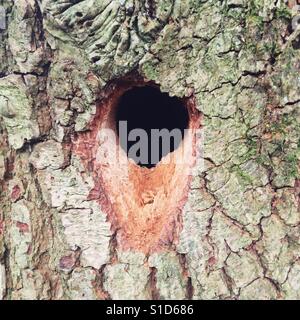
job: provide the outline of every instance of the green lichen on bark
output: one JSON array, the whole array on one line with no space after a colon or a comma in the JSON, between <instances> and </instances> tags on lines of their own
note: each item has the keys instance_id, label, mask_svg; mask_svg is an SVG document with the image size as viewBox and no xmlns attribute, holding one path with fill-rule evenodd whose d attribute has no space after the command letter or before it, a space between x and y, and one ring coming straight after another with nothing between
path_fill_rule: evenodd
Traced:
<instances>
[{"instance_id":1,"label":"green lichen on bark","mask_svg":"<svg viewBox=\"0 0 300 320\"><path fill-rule=\"evenodd\" d=\"M149 299L153 298L170 299L299 299L300 266L299 209L300 178L299 173L300 142L299 113L300 102L299 85L300 56L297 47L297 30L291 33L289 25L294 14L284 3L269 0L185 1L92 0L70 1L1 1L7 11L7 29L1 31L0 56L0 178L1 182L0 241L0 299L104 299ZM158 84L161 90L180 97L195 96L197 107L203 115L203 153L205 168L196 168L182 216L183 222L180 237L164 252L146 256L139 252L122 252L105 214L94 200L87 199L93 184L92 178L68 147L72 134L88 130L90 121L96 113L96 102L109 82L134 72Z\"/></svg>"}]
</instances>

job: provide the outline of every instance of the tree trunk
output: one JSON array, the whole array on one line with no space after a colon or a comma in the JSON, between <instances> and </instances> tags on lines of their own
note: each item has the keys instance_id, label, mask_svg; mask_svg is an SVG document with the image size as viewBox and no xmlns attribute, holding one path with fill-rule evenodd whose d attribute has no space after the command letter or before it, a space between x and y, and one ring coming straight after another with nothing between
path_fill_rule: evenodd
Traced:
<instances>
[{"instance_id":1,"label":"tree trunk","mask_svg":"<svg viewBox=\"0 0 300 320\"><path fill-rule=\"evenodd\" d=\"M0 0L4 21L0 14L0 154L0 299L300 299L300 187L299 166L300 144L300 79L299 30L295 25L298 13L294 1L254 0L198 1L180 0ZM197 142L185 136L183 144L190 150L184 165L158 165L153 169L140 168L127 159L124 166L103 162L98 156L104 149L99 133L113 119L114 107L122 93L132 87L150 85L182 100L189 112L189 130L200 132ZM195 143L200 142L200 152L195 152Z\"/></svg>"}]
</instances>

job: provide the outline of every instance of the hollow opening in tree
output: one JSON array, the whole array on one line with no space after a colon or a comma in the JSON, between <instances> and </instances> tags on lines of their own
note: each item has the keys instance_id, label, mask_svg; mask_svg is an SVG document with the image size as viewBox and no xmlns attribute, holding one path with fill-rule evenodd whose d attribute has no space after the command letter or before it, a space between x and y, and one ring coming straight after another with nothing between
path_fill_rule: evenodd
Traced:
<instances>
[{"instance_id":1,"label":"hollow opening in tree","mask_svg":"<svg viewBox=\"0 0 300 320\"><path fill-rule=\"evenodd\" d=\"M121 96L118 102L116 112L116 126L120 145L129 158L133 159L139 166L149 168L155 167L158 162L164 157L178 148L184 137L184 130L188 127L189 121L189 115L185 103L180 99L176 97L170 97L167 93L163 93L157 88L153 86L138 86L130 89Z\"/></svg>"},{"instance_id":2,"label":"hollow opening in tree","mask_svg":"<svg viewBox=\"0 0 300 320\"><path fill-rule=\"evenodd\" d=\"M75 152L82 160L84 164L93 175L95 186L90 192L89 199L96 199L104 212L106 212L114 230L118 230L118 244L124 249L130 249L139 250L147 254L157 251L164 247L168 247L171 239L178 239L182 219L181 213L188 198L188 192L194 167L200 166L201 133L201 115L198 111L195 98L193 94L185 98L171 98L167 93L162 93L157 85L150 81L145 81L140 77L133 74L110 83L100 94L95 115L89 126L91 130L80 133L74 144ZM146 143L148 152L148 140L154 140L147 136L147 131L154 129L179 130L180 134L184 132L184 137L172 145L169 151L175 150L153 164L152 159L153 153L144 162L137 166L138 162L127 156L132 140L127 146L122 143L122 138L136 138L128 135L138 128L145 130L147 139ZM117 125L123 121L128 121L125 133Z\"/></svg>"}]
</instances>

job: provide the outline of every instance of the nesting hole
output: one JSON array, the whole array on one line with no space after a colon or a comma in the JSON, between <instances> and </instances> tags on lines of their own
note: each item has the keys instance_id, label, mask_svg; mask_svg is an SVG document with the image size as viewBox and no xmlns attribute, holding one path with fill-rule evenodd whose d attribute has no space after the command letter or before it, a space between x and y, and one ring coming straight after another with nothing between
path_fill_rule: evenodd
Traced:
<instances>
[{"instance_id":1,"label":"nesting hole","mask_svg":"<svg viewBox=\"0 0 300 320\"><path fill-rule=\"evenodd\" d=\"M129 158L133 159L138 166L149 168L154 168L163 157L177 149L184 138L184 130L188 127L189 121L189 116L188 111L183 100L176 97L171 97L166 93L162 93L158 88L151 86L146 86L142 87L134 87L125 92L120 98L117 105L116 114L116 127L119 138L120 145ZM152 129L159 129L157 130L167 129L171 133L175 128L177 133L180 131L180 139L178 139L179 135L173 136L172 133L165 138L169 138L169 147L166 149L163 141L164 137L154 139ZM142 157L140 153L142 149L138 150L135 156L130 151L133 145L138 144L147 143L147 151L146 156ZM135 141L130 136L130 132L135 129L143 129L147 134L147 141L137 136ZM126 122L127 130L126 131L120 129L120 124Z\"/></svg>"}]
</instances>

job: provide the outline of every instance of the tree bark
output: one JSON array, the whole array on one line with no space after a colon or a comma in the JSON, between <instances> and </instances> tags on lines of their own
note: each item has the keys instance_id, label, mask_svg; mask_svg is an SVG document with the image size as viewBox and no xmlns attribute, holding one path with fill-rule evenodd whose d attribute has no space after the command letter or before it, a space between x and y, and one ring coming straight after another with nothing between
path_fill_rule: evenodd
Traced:
<instances>
[{"instance_id":1,"label":"tree bark","mask_svg":"<svg viewBox=\"0 0 300 320\"><path fill-rule=\"evenodd\" d=\"M299 159L300 152L299 31L293 22L298 13L295 1L253 0L202 1L184 0L22 0L18 1L0 0L6 15L5 27L0 31L0 299L300 299L300 192ZM142 209L133 212L134 218L127 217L127 208L118 197L118 192L100 179L108 179L118 187L117 178L106 175L93 152L102 112L122 88L123 82L128 86L138 83L158 85L161 91L184 99L197 110L201 125L201 156L203 167L194 164L190 172L185 172L177 187L184 189L184 202L177 203L176 189L170 187L163 205L158 203L159 222L144 230L148 245L142 245L143 238L131 221L144 214ZM159 181L168 189L164 177L172 177L172 171L162 171ZM139 190L128 188L128 206ZM143 206L151 204L155 196L147 194ZM119 202L117 214L115 202ZM111 168L112 174L119 169Z\"/></svg>"}]
</instances>

